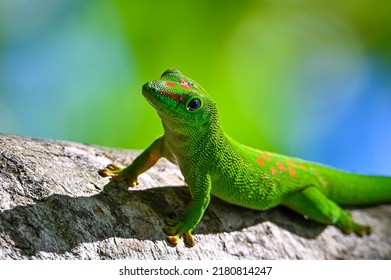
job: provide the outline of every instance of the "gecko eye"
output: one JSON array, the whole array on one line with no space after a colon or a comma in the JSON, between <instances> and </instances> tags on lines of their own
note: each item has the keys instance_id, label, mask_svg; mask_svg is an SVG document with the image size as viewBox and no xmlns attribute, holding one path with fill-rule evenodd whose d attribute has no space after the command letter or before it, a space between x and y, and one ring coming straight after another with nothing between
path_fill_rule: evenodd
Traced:
<instances>
[{"instance_id":1,"label":"gecko eye","mask_svg":"<svg viewBox=\"0 0 391 280\"><path fill-rule=\"evenodd\" d=\"M190 100L187 106L187 109L191 111L195 111L200 108L201 104L201 103L200 99L196 98L195 98L191 100Z\"/></svg>"}]
</instances>

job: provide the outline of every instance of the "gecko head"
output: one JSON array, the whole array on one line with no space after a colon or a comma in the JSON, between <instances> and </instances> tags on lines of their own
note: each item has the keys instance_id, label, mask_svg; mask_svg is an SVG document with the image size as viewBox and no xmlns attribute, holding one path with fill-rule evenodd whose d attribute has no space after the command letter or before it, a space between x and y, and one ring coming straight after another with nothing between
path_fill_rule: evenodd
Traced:
<instances>
[{"instance_id":1,"label":"gecko head","mask_svg":"<svg viewBox=\"0 0 391 280\"><path fill-rule=\"evenodd\" d=\"M171 120L178 124L183 123L190 125L194 128L202 126L208 123L216 114L216 106L212 99L207 94L205 90L196 82L185 76L179 70L168 70L163 73L159 79L144 84L142 88L142 92L147 101L154 107L162 119L163 122Z\"/></svg>"}]
</instances>

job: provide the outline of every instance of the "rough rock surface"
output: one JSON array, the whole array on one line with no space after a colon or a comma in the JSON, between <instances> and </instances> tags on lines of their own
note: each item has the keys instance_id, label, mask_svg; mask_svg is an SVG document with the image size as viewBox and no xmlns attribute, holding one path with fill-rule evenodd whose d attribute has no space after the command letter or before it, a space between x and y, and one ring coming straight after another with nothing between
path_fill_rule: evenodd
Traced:
<instances>
[{"instance_id":1,"label":"rough rock surface","mask_svg":"<svg viewBox=\"0 0 391 280\"><path fill-rule=\"evenodd\" d=\"M138 178L140 185L130 190L123 184L115 184L97 174L97 170L111 163L127 165L138 155L139 151L112 149L69 142L27 138L19 136L0 134L0 259L387 259L391 258L391 205L386 205L351 210L358 221L373 226L373 234L360 238L354 235L346 236L334 227L328 227L309 221L287 209L281 207L263 212L255 211L233 206L214 198L194 234L197 244L192 248L185 247L182 241L175 247L169 246L161 229L165 216L179 216L190 199L178 168L165 160L160 160L157 165Z\"/></svg>"}]
</instances>

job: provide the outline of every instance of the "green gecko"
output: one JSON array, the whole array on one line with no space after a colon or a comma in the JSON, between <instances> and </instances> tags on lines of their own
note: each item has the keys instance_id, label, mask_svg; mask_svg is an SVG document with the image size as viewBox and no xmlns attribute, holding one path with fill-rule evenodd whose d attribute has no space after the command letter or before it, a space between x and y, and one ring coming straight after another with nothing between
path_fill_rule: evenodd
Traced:
<instances>
[{"instance_id":1,"label":"green gecko","mask_svg":"<svg viewBox=\"0 0 391 280\"><path fill-rule=\"evenodd\" d=\"M360 236L371 233L370 227L358 224L352 218L348 211L342 209L339 205L365 205L391 202L391 177L359 175L338 170L315 163L251 148L237 142L225 134L220 126L216 104L198 83L186 77L177 70L166 70L159 79L143 84L142 93L148 102L154 107L161 119L164 129L164 134L158 138L127 167L123 168L110 164L98 173L104 177L109 176L116 182L125 181L132 187L138 184L137 177L154 165L160 157L164 157L179 166L191 195L191 200L184 212L183 216L176 220L172 219L165 219L166 226L163 230L168 236L167 240L174 246L178 244L178 240L183 234L185 243L189 247L196 245L191 233L200 221L210 201L211 195L233 204L258 210L266 210L279 205L283 205L320 223L335 225L348 235L353 232Z\"/></svg>"}]
</instances>

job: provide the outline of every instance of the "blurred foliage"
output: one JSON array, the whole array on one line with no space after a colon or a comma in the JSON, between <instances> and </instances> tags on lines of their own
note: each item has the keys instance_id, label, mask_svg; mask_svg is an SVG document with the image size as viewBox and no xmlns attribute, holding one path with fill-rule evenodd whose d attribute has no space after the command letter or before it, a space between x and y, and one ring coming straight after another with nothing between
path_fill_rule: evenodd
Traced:
<instances>
[{"instance_id":1,"label":"blurred foliage","mask_svg":"<svg viewBox=\"0 0 391 280\"><path fill-rule=\"evenodd\" d=\"M185 1L67 0L1 0L0 5L0 132L25 134L30 136L71 140L102 145L142 149L162 132L159 118L141 95L142 84L159 76L168 68L175 68L199 82L217 102L224 130L237 140L252 146L314 160L353 171L383 173L391 174L391 0L350 0L342 1L300 0Z\"/></svg>"}]
</instances>

